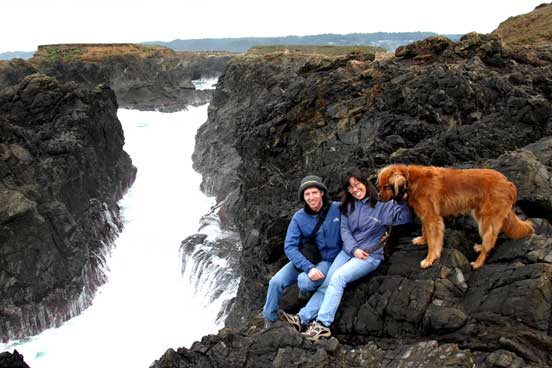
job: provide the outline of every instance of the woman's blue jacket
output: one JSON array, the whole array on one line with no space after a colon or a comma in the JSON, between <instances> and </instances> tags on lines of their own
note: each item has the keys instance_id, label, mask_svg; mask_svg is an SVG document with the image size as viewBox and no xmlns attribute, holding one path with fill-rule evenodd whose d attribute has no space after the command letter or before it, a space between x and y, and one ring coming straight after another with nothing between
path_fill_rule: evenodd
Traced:
<instances>
[{"instance_id":1,"label":"woman's blue jacket","mask_svg":"<svg viewBox=\"0 0 552 368\"><path fill-rule=\"evenodd\" d=\"M377 244L385 233L389 224L396 225L412 222L413 217L412 212L406 201L397 202L393 200L385 202L377 202L375 207L371 207L368 198L361 200L354 199L354 209L347 214L341 214L341 235L343 243L343 250L352 257L356 248L367 250ZM384 249L380 248L369 255L383 260L384 256Z\"/></svg>"}]
</instances>

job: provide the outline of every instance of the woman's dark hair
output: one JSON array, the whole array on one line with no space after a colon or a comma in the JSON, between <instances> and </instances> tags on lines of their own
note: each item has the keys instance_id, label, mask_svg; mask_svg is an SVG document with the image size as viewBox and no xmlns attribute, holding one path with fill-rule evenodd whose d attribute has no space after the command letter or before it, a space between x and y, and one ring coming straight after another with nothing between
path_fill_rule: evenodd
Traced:
<instances>
[{"instance_id":1,"label":"woman's dark hair","mask_svg":"<svg viewBox=\"0 0 552 368\"><path fill-rule=\"evenodd\" d=\"M368 179L368 174L365 169L351 168L341 175L340 181L341 183L341 190L339 194L339 198L341 203L340 207L341 213L347 215L354 210L355 205L354 198L348 189L350 185L349 181L351 177L353 177L366 186L366 196L369 197L369 203L371 207L375 207L378 199L378 194L375 187Z\"/></svg>"}]
</instances>

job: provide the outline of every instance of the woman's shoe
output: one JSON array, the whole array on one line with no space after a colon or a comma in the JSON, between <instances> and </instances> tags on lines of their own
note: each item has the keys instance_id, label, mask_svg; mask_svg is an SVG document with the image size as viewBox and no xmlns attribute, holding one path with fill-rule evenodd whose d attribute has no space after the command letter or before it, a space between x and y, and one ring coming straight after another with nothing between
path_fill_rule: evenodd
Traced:
<instances>
[{"instance_id":1,"label":"woman's shoe","mask_svg":"<svg viewBox=\"0 0 552 368\"><path fill-rule=\"evenodd\" d=\"M303 335L312 340L317 340L322 337L330 338L331 334L330 328L325 326L319 322L315 321L309 325L306 331L307 332L302 333Z\"/></svg>"}]
</instances>

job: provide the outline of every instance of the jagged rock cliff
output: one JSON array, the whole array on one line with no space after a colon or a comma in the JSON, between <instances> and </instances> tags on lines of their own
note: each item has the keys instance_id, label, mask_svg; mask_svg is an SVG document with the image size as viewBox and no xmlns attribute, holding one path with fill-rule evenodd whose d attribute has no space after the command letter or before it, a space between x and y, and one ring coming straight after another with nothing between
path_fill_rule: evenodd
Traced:
<instances>
[{"instance_id":1,"label":"jagged rock cliff","mask_svg":"<svg viewBox=\"0 0 552 368\"><path fill-rule=\"evenodd\" d=\"M124 138L122 128L116 114L118 105L114 94L107 86L99 86L91 90L80 89L75 83L62 83L53 78L39 74L31 74L18 83L0 90L0 340L12 339L30 335L60 324L89 305L96 289L104 280L99 269L111 242L121 228L117 202L134 180L136 171L128 155L123 150Z\"/></svg>"},{"instance_id":2,"label":"jagged rock cliff","mask_svg":"<svg viewBox=\"0 0 552 368\"><path fill-rule=\"evenodd\" d=\"M86 88L93 88L99 84L106 84L114 90L120 107L144 110L158 110L168 112L180 110L189 105L195 106L207 103L212 95L210 91L196 90L191 79L210 78L220 75L225 65L232 57L232 53L198 52L175 52L165 47L128 44L71 44L69 45L49 45L39 46L37 53L27 61L16 59L0 64L0 75L0 87L19 82L24 76L37 72L52 76L63 82L73 81Z\"/></svg>"},{"instance_id":3,"label":"jagged rock cliff","mask_svg":"<svg viewBox=\"0 0 552 368\"><path fill-rule=\"evenodd\" d=\"M360 54L331 58L278 53L262 57L247 56L231 61L220 80L209 109L209 121L198 130L194 166L204 175L203 190L216 194L223 204L226 224L238 228L242 239L240 290L226 324L231 328L209 337L187 349L169 350L153 367L186 366L264 366L262 362L282 366L378 366L543 366L552 364L552 271L551 204L552 182L552 54L548 48L506 48L497 37L470 33L457 42L436 36L398 49L394 58L373 61L373 57ZM538 225L536 235L515 242L501 237L485 267L473 272L468 263L476 257L471 246L479 240L476 225L469 217L447 219L444 254L432 268L422 271L418 264L427 250L410 246L410 238L419 233L419 223L398 230L384 265L372 274L348 287L332 330L338 340L313 344L281 325L260 332L257 316L263 304L268 280L285 262L282 243L291 214L297 209L296 192L301 177L314 172L324 178L333 196L338 189L338 174L351 165L377 169L392 162L471 167L492 167L503 172L518 185L518 207ZM299 306L292 290L285 295L282 306L292 312Z\"/></svg>"}]
</instances>

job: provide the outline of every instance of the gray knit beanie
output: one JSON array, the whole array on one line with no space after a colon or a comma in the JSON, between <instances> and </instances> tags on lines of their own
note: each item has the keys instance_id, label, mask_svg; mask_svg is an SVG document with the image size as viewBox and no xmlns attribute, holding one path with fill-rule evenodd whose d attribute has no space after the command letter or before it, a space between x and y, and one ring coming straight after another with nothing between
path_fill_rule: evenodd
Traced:
<instances>
[{"instance_id":1,"label":"gray knit beanie","mask_svg":"<svg viewBox=\"0 0 552 368\"><path fill-rule=\"evenodd\" d=\"M315 187L327 193L327 188L322 182L321 178L317 176L311 175L304 177L301 181L301 183L298 190L298 197L300 201L304 201L303 194L304 190L311 187Z\"/></svg>"}]
</instances>

